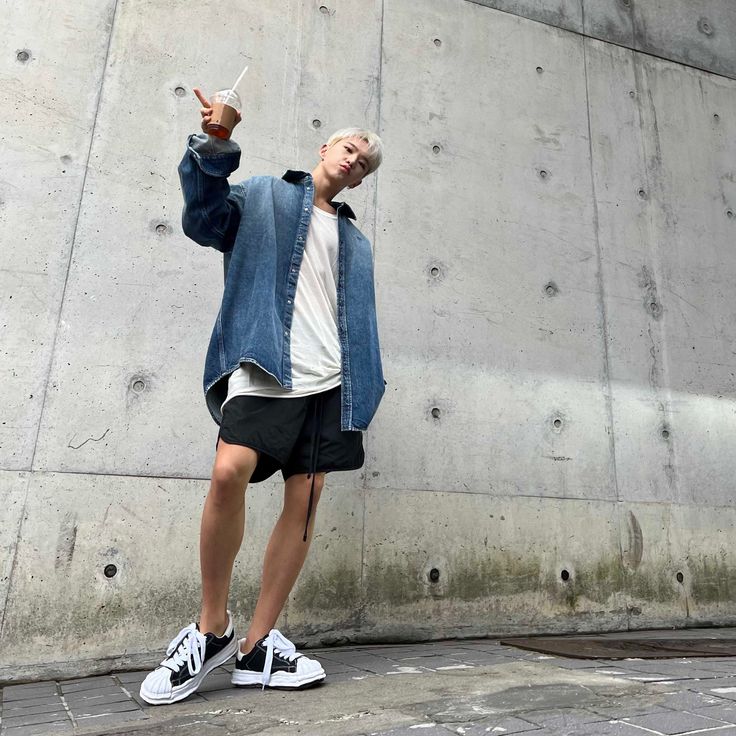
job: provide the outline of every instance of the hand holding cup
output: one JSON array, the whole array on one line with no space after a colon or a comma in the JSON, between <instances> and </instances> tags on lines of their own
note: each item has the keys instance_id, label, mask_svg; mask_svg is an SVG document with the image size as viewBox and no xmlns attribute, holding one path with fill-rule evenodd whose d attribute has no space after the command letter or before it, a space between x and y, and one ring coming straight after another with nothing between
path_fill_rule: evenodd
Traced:
<instances>
[{"instance_id":1,"label":"hand holding cup","mask_svg":"<svg viewBox=\"0 0 736 736\"><path fill-rule=\"evenodd\" d=\"M200 112L202 119L201 124L202 130L206 133L225 139L229 138L232 130L242 119L240 111L231 106L218 101L216 95L212 103L207 99L199 88L193 88L194 93L202 105ZM222 115L224 111L227 115Z\"/></svg>"}]
</instances>

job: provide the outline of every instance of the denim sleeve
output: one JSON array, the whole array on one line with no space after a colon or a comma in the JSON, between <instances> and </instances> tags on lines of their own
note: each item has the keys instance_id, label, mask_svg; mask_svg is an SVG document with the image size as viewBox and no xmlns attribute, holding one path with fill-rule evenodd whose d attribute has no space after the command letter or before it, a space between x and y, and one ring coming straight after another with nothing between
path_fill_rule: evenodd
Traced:
<instances>
[{"instance_id":1,"label":"denim sleeve","mask_svg":"<svg viewBox=\"0 0 736 736\"><path fill-rule=\"evenodd\" d=\"M239 224L245 197L244 186L240 184L229 185L227 177L238 168L241 150L237 143L231 140L225 141L200 133L189 136L186 150L178 169L184 200L182 223L184 233L200 245L212 247L224 253L232 250Z\"/></svg>"}]
</instances>

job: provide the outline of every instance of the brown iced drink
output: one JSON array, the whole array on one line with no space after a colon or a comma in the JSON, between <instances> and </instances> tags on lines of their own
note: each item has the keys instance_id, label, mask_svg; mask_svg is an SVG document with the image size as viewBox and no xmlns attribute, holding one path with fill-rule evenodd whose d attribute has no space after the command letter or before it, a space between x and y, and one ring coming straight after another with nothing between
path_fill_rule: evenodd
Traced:
<instances>
[{"instance_id":1,"label":"brown iced drink","mask_svg":"<svg viewBox=\"0 0 736 736\"><path fill-rule=\"evenodd\" d=\"M229 139L237 119L237 115L241 108L241 102L237 93L232 90L223 90L214 94L212 101L212 115L210 123L207 126L207 133L216 137L224 139Z\"/></svg>"}]
</instances>

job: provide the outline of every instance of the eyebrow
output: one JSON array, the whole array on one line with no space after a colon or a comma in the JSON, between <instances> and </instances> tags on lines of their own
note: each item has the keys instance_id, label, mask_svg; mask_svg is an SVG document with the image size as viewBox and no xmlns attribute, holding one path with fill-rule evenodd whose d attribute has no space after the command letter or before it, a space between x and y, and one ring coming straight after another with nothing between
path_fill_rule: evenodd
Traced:
<instances>
[{"instance_id":1,"label":"eyebrow","mask_svg":"<svg viewBox=\"0 0 736 736\"><path fill-rule=\"evenodd\" d=\"M363 159L367 166L369 164L369 160L364 153L360 152L360 151L357 146L348 139L345 139L345 143L346 145L350 145L354 148L359 152L359 157Z\"/></svg>"}]
</instances>

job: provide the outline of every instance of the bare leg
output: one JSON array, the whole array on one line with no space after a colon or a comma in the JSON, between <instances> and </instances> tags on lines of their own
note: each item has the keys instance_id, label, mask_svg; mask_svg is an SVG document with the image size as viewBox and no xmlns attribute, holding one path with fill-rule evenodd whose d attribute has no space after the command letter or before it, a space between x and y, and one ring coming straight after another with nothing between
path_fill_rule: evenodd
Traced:
<instances>
[{"instance_id":1,"label":"bare leg","mask_svg":"<svg viewBox=\"0 0 736 736\"><path fill-rule=\"evenodd\" d=\"M200 538L200 560L202 584L202 607L199 624L202 633L211 632L221 636L227 626L227 603L233 565L243 539L245 515L245 489L258 462L258 452L250 448L238 445L232 445L219 440L212 476L211 483L202 516Z\"/></svg>"},{"instance_id":2,"label":"bare leg","mask_svg":"<svg viewBox=\"0 0 736 736\"><path fill-rule=\"evenodd\" d=\"M293 475L285 482L284 503L282 512L272 532L265 554L261 590L245 643L240 649L247 653L254 644L271 630L281 612L302 568L311 542L317 505L324 483L325 473L317 473L315 480L315 496L308 531L307 542L303 541L311 482L305 474Z\"/></svg>"}]
</instances>

